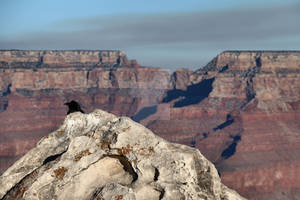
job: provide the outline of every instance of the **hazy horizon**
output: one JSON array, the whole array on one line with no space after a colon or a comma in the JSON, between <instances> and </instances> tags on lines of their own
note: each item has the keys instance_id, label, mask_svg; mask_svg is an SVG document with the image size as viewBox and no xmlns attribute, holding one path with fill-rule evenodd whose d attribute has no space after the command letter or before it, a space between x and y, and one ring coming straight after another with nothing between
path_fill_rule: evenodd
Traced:
<instances>
[{"instance_id":1,"label":"hazy horizon","mask_svg":"<svg viewBox=\"0 0 300 200\"><path fill-rule=\"evenodd\" d=\"M184 2L171 0L142 2L137 0L126 2L118 0L112 2L91 0L87 2L66 0L62 2L58 0L49 1L27 0L29 1L4 0L0 1L0 25L1 29L0 36L0 49L49 50L68 50L77 49L88 50L92 49L103 50L120 50L125 52L129 59L135 59L144 66L152 66L172 70L180 68L198 69L206 64L218 54L227 50L298 50L300 45L300 3L296 0L288 0L283 2L278 0L266 0L262 2L257 0L247 1L239 1L235 0L219 1L215 0L202 2L195 0L189 0Z\"/></svg>"}]
</instances>

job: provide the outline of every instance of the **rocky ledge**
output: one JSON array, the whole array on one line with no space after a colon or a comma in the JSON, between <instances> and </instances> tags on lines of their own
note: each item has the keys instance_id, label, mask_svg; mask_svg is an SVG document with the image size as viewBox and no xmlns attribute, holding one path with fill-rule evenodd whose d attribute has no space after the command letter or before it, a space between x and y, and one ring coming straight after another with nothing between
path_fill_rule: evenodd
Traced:
<instances>
[{"instance_id":1,"label":"rocky ledge","mask_svg":"<svg viewBox=\"0 0 300 200\"><path fill-rule=\"evenodd\" d=\"M295 72L299 73L300 71L299 59L300 51L224 51L213 59L212 61L207 64L207 66L199 70L213 70L230 73L235 72L239 72L249 70L254 67L259 68L261 73L280 73Z\"/></svg>"},{"instance_id":2,"label":"rocky ledge","mask_svg":"<svg viewBox=\"0 0 300 200\"><path fill-rule=\"evenodd\" d=\"M232 200L245 199L221 183L216 168L196 149L183 145L168 142L154 134L148 129L126 117L118 117L101 110L96 110L89 114L73 113L67 116L62 126L39 141L37 145L5 172L0 178L0 199L85 199L89 200L130 199L146 200L157 199L167 199L190 200L195 199Z\"/></svg>"},{"instance_id":3,"label":"rocky ledge","mask_svg":"<svg viewBox=\"0 0 300 200\"><path fill-rule=\"evenodd\" d=\"M0 50L0 68L28 68L32 69L37 68L52 67L77 67L75 66L84 67L111 66L115 65L122 66L128 66L132 67L139 66L136 60L129 60L124 52L117 50Z\"/></svg>"}]
</instances>

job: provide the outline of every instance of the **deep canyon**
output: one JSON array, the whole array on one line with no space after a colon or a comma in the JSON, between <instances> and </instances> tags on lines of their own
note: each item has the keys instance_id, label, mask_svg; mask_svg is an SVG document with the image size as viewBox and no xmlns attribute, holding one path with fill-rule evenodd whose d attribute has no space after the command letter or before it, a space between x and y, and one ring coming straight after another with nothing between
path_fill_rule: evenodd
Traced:
<instances>
[{"instance_id":1,"label":"deep canyon","mask_svg":"<svg viewBox=\"0 0 300 200\"><path fill-rule=\"evenodd\" d=\"M198 148L204 156L214 163L220 174L224 184L239 192L242 196L252 199L300 199L300 193L300 120L300 51L226 51L221 53L205 66L195 71L187 69L179 69L171 74L162 69L140 66L137 61L128 59L123 51L91 51L87 50L57 51L44 51L0 50L0 167L1 173L34 146L39 139L60 126L67 112L64 102L75 100L80 103L84 111L88 113L97 108L102 109L120 116L128 116L147 127L164 139Z\"/></svg>"}]
</instances>

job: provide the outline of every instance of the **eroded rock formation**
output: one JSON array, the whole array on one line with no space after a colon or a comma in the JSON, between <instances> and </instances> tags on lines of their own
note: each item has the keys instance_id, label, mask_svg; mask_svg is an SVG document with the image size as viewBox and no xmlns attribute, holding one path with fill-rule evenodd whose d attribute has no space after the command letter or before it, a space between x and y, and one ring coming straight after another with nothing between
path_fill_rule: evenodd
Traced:
<instances>
[{"instance_id":1,"label":"eroded rock formation","mask_svg":"<svg viewBox=\"0 0 300 200\"><path fill-rule=\"evenodd\" d=\"M120 51L108 50L62 50L32 51L14 50L8 51L4 50L0 50L0 58L1 68L18 68L22 67L25 68L27 67L31 69L33 68L54 67L68 67L66 66L75 67L88 67L103 66L118 65L133 66L131 67L138 66L138 63L134 60L129 60L124 52Z\"/></svg>"},{"instance_id":2,"label":"eroded rock formation","mask_svg":"<svg viewBox=\"0 0 300 200\"><path fill-rule=\"evenodd\" d=\"M4 200L9 199L38 199L42 200L53 199L78 199L82 200L101 199L155 200L166 199L182 200L183 199L240 200L245 199L221 183L216 169L198 150L184 145L170 143L154 134L148 129L126 117L117 117L101 110L97 110L89 114L73 113L68 116L61 127L38 142L37 146L31 150L4 173L0 178L0 198Z\"/></svg>"},{"instance_id":3,"label":"eroded rock formation","mask_svg":"<svg viewBox=\"0 0 300 200\"><path fill-rule=\"evenodd\" d=\"M19 55L13 52L8 56L9 52L1 51L6 57L1 56L0 91L0 167L4 169L29 150L43 136L57 129L63 120L67 111L62 103L73 100L79 101L85 111L90 112L97 107L118 115L125 115L143 124L162 137L170 141L189 145L198 148L217 168L224 183L235 189L248 199L297 199L300 195L300 188L298 177L300 170L299 154L300 150L300 70L300 51L227 51L220 54L204 67L195 71L184 69L178 70L171 75L161 69L142 67L135 62L128 61L127 56L117 51L111 55L122 55L121 58L106 58L112 62L104 64L97 59L93 60L89 57L82 57L82 64L76 56L90 54L99 55L104 51L54 52L40 51L39 55L53 54L58 56L52 63L49 59L47 64L41 64L45 59L33 59L36 52L18 51Z\"/></svg>"},{"instance_id":4,"label":"eroded rock formation","mask_svg":"<svg viewBox=\"0 0 300 200\"><path fill-rule=\"evenodd\" d=\"M178 142L197 147L211 161L216 164L224 182L251 199L298 199L300 195L300 185L297 180L300 167L299 155L300 151L300 122L300 52L223 52L205 67L190 74L189 83L184 86L179 82L181 86L168 91L162 101L170 104L170 120L161 120L147 121L148 127L170 141Z\"/></svg>"},{"instance_id":5,"label":"eroded rock formation","mask_svg":"<svg viewBox=\"0 0 300 200\"><path fill-rule=\"evenodd\" d=\"M2 171L30 149L42 136L58 128L67 113L67 109L63 104L72 100L76 100L83 106L83 110L90 112L97 107L119 115L134 116L140 107L156 104L165 89L169 88L169 74L161 69L141 67L134 61L128 60L126 55L122 52L118 51L0 51L0 139L0 170Z\"/></svg>"}]
</instances>

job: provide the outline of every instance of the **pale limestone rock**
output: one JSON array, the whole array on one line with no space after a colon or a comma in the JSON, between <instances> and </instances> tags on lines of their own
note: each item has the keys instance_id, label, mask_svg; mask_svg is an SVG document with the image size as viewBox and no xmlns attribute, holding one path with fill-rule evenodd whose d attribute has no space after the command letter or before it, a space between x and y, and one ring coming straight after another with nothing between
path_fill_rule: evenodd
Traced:
<instances>
[{"instance_id":1,"label":"pale limestone rock","mask_svg":"<svg viewBox=\"0 0 300 200\"><path fill-rule=\"evenodd\" d=\"M57 195L62 199L86 199L86 197L91 197L96 190L110 183L118 183L124 185L129 185L132 181L132 176L123 169L123 165L120 163L118 159L107 157L105 157L92 165L85 170L73 179L70 184L65 185L57 191Z\"/></svg>"},{"instance_id":2,"label":"pale limestone rock","mask_svg":"<svg viewBox=\"0 0 300 200\"><path fill-rule=\"evenodd\" d=\"M161 194L162 193L156 190L155 189L155 188L149 185L144 185L138 190L137 190L135 195L136 199L141 200L155 200L159 199L159 198Z\"/></svg>"},{"instance_id":3,"label":"pale limestone rock","mask_svg":"<svg viewBox=\"0 0 300 200\"><path fill-rule=\"evenodd\" d=\"M63 124L58 130L45 137L29 152L5 172L0 178L0 198L7 199L28 199L32 200L47 199L70 199L97 200L101 199L156 200L162 199L167 200L191 200L195 199L230 200L237 200L244 199L235 192L229 189L221 183L216 169L198 150L184 145L170 143L155 135L148 129L126 117L118 117L100 110L96 110L91 114L73 113L68 115Z\"/></svg>"}]
</instances>

